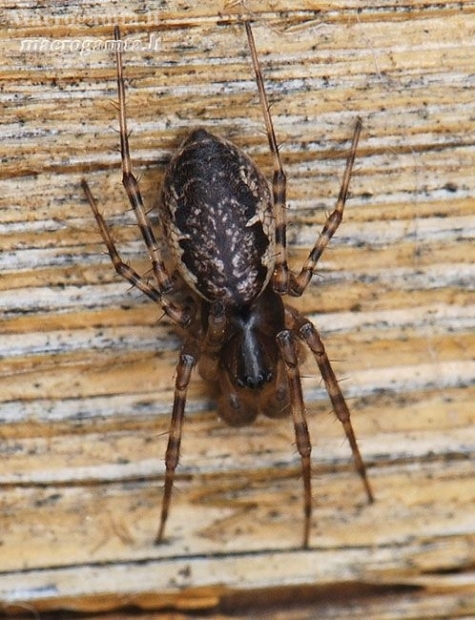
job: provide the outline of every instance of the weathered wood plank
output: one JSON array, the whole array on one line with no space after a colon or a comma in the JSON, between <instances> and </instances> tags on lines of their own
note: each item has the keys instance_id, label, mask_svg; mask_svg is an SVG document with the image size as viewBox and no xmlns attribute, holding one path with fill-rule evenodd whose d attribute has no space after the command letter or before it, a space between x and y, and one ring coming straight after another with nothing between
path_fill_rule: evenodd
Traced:
<instances>
[{"instance_id":1,"label":"weathered wood plank","mask_svg":"<svg viewBox=\"0 0 475 620\"><path fill-rule=\"evenodd\" d=\"M142 609L221 609L216 618L253 607L253 617L305 617L426 618L475 616L474 584L475 488L475 369L474 352L475 116L473 112L475 3L409 1L398 6L350 1L318 3L206 2L186 9L180 2L136 4L57 2L48 7L3 3L1 86L0 312L0 600L5 613L68 608L95 613L135 604ZM133 158L147 205L152 206L167 160L188 129L200 124L237 142L269 174L271 166L244 33L238 22L244 10L252 17L287 175L292 263L300 266L336 197L356 115L365 123L344 222L323 258L320 271L309 291L295 303L321 330L349 403L378 502L368 508L345 443L310 356L303 364L313 450L315 509L310 551L301 552L301 484L291 422L260 420L250 428L232 430L217 421L213 397L197 377L192 382L168 546L154 547L164 467L163 459L179 340L159 310L120 282L111 268L78 182L86 174L125 257L144 273L148 264L120 184L114 58L104 44L118 21L130 45L125 54ZM44 48L26 51L24 41L36 41Z\"/></svg>"}]
</instances>

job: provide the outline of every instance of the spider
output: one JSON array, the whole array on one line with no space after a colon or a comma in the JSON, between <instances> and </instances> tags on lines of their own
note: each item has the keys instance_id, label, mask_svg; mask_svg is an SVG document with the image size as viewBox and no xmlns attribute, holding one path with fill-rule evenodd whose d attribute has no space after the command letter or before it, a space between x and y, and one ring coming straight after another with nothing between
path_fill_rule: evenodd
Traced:
<instances>
[{"instance_id":1,"label":"spider","mask_svg":"<svg viewBox=\"0 0 475 620\"><path fill-rule=\"evenodd\" d=\"M154 283L140 275L120 258L109 229L85 179L81 183L116 272L160 306L164 312L185 334L176 371L173 407L165 458L166 469L159 527L155 542L163 543L171 502L175 471L178 465L188 386L195 365L202 378L218 384L220 393L218 404L219 415L230 427L251 424L260 412L274 419L291 413L302 470L304 510L303 547L309 547L312 512L311 447L299 371L300 348L305 344L314 356L336 415L342 424L351 448L355 467L362 480L369 502L374 501L372 492L350 419L350 413L318 332L311 322L282 300L283 295L300 296L308 286L320 257L341 222L362 123L357 119L338 199L299 274L295 275L288 267L286 243L286 178L281 161L250 23L244 22L273 164L273 178L271 186L248 156L232 143L199 127L189 134L166 170L158 206L163 238L175 267L168 270L143 203L137 180L132 171L127 127L120 27L115 26L119 123L123 183L149 254Z\"/></svg>"}]
</instances>

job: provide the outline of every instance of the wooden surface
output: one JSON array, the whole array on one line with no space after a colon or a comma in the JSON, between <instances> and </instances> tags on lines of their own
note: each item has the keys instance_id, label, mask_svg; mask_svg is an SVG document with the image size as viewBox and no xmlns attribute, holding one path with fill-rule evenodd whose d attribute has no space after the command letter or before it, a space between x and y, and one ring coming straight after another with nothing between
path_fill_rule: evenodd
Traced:
<instances>
[{"instance_id":1,"label":"wooden surface","mask_svg":"<svg viewBox=\"0 0 475 620\"><path fill-rule=\"evenodd\" d=\"M134 607L149 611L147 618L182 617L200 609L217 613L208 617L350 618L475 618L475 360L475 250L475 2L442 2L204 2L195 7L174 1L139 3L58 2L3 4L1 40L0 345L0 607L5 614L63 609L96 612ZM232 430L217 420L213 398L197 376L191 386L178 480L169 526L170 544L154 548L164 469L163 460L179 339L154 305L129 288L113 273L80 187L81 176L86 175L127 260L145 273L147 261L120 184L114 56L104 45L118 21L128 41L140 41L141 49L131 47L125 53L132 152L146 202L151 207L167 161L186 131L199 124L237 142L269 174L271 165L244 32L238 18L251 16L287 174L292 265L300 265L336 198L355 118L362 117L364 128L344 221L306 295L295 303L321 330L352 410L354 424L378 502L368 508L340 426L333 417L316 369L309 358L303 368L312 442L315 509L310 551L302 552L301 482L291 422L262 419L250 428ZM43 49L26 51L22 40L41 42Z\"/></svg>"}]
</instances>

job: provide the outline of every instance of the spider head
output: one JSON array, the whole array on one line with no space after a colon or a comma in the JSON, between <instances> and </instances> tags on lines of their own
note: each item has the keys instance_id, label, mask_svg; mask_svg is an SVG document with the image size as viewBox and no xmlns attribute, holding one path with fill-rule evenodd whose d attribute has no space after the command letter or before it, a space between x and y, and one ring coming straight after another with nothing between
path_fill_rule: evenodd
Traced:
<instances>
[{"instance_id":1,"label":"spider head","mask_svg":"<svg viewBox=\"0 0 475 620\"><path fill-rule=\"evenodd\" d=\"M265 385L274 381L277 373L278 355L278 347L276 341L276 334L284 328L284 308L280 297L268 287L265 292L250 304L231 309L228 316L229 326L229 338L222 352L222 365L226 371L234 388L243 388L256 391L262 390Z\"/></svg>"},{"instance_id":2,"label":"spider head","mask_svg":"<svg viewBox=\"0 0 475 620\"><path fill-rule=\"evenodd\" d=\"M260 411L269 416L278 417L287 409L288 399L287 383L276 339L277 334L285 328L284 306L281 297L268 286L264 292L250 304L244 306L230 307L226 308L226 335L225 342L220 352L220 360L219 381L221 390L220 415L228 423L232 425L250 424Z\"/></svg>"}]
</instances>

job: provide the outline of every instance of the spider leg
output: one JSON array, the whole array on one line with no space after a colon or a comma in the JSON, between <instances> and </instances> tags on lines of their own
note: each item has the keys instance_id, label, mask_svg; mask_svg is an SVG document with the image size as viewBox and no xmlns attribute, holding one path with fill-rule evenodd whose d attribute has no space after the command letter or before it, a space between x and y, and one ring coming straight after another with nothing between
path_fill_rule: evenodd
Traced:
<instances>
[{"instance_id":1,"label":"spider leg","mask_svg":"<svg viewBox=\"0 0 475 620\"><path fill-rule=\"evenodd\" d=\"M216 381L219 371L220 354L226 337L226 327L227 323L224 306L219 301L211 305L210 311L208 317L208 326L206 335L201 344L201 355L199 365L199 372L203 379L210 381Z\"/></svg>"},{"instance_id":2,"label":"spider leg","mask_svg":"<svg viewBox=\"0 0 475 620\"><path fill-rule=\"evenodd\" d=\"M335 208L328 217L318 238L298 276L291 275L291 284L289 293L293 296L300 296L304 292L310 281L313 275L315 267L323 252L342 221L343 212L348 193L350 181L356 153L357 146L362 127L361 119L358 118L356 123L349 155L347 159L344 175L342 181L338 198Z\"/></svg>"},{"instance_id":3,"label":"spider leg","mask_svg":"<svg viewBox=\"0 0 475 620\"><path fill-rule=\"evenodd\" d=\"M277 334L277 341L285 364L288 381L292 416L294 425L297 448L301 458L302 474L304 489L304 524L303 547L308 549L312 511L311 476L311 445L307 423L299 370L296 344L291 330L286 329Z\"/></svg>"},{"instance_id":4,"label":"spider leg","mask_svg":"<svg viewBox=\"0 0 475 620\"><path fill-rule=\"evenodd\" d=\"M300 317L295 310L292 315L298 321L299 333L313 354L318 366L328 394L334 409L335 414L342 424L352 452L355 467L361 478L366 492L369 504L374 501L373 493L368 479L364 462L361 456L350 418L350 412L340 388L319 334L314 325L303 317Z\"/></svg>"},{"instance_id":5,"label":"spider leg","mask_svg":"<svg viewBox=\"0 0 475 620\"><path fill-rule=\"evenodd\" d=\"M170 508L175 472L179 461L182 432L185 410L187 392L192 372L197 360L197 355L192 352L190 347L184 346L180 355L176 371L174 399L172 414L170 425L168 442L166 450L165 459L166 470L159 529L155 540L155 544L160 544L163 542L164 532Z\"/></svg>"},{"instance_id":6,"label":"spider leg","mask_svg":"<svg viewBox=\"0 0 475 620\"><path fill-rule=\"evenodd\" d=\"M173 284L162 259L158 245L149 219L144 207L138 183L132 171L127 126L125 96L125 87L123 74L122 51L122 44L119 27L117 25L114 29L114 35L116 42L117 82L119 105L120 145L123 177L122 181L133 209L144 240L148 249L153 271L160 290L167 292L173 289Z\"/></svg>"},{"instance_id":7,"label":"spider leg","mask_svg":"<svg viewBox=\"0 0 475 620\"><path fill-rule=\"evenodd\" d=\"M158 545L162 542L170 508L175 472L179 459L187 391L193 369L199 358L199 370L204 379L215 380L218 373L219 355L225 336L226 320L224 307L219 301L211 305L208 316L208 327L200 346L194 336L186 341L179 358L176 373L174 400L167 447L165 457L166 473L159 528L155 541Z\"/></svg>"},{"instance_id":8,"label":"spider leg","mask_svg":"<svg viewBox=\"0 0 475 620\"><path fill-rule=\"evenodd\" d=\"M246 21L245 26L257 84L261 106L263 111L270 151L273 159L273 180L272 184L274 209L276 224L275 236L276 250L276 258L273 282L273 287L276 292L284 295L288 291L290 271L288 267L286 241L286 176L282 164L274 129L260 65L250 23Z\"/></svg>"},{"instance_id":9,"label":"spider leg","mask_svg":"<svg viewBox=\"0 0 475 620\"><path fill-rule=\"evenodd\" d=\"M187 312L176 305L168 301L161 291L149 283L149 281L141 276L132 268L122 260L116 248L109 228L102 215L99 211L97 203L91 192L87 181L83 179L81 184L87 199L92 209L102 237L107 249L116 272L125 279L155 302L159 304L167 315L175 322L181 325L185 326L191 321L191 317Z\"/></svg>"},{"instance_id":10,"label":"spider leg","mask_svg":"<svg viewBox=\"0 0 475 620\"><path fill-rule=\"evenodd\" d=\"M183 309L165 299L164 295L173 290L173 282L167 271L161 256L160 249L144 206L137 180L132 172L126 117L125 92L122 58L122 47L119 28L116 26L114 30L116 44L117 81L119 104L120 143L123 176L122 181L134 212L143 238L147 247L157 287L150 286L148 282L122 261L116 249L109 229L97 206L86 180L80 181L93 212L117 273L126 279L133 285L162 306L167 315L178 324L185 326L189 324L192 317Z\"/></svg>"}]
</instances>

